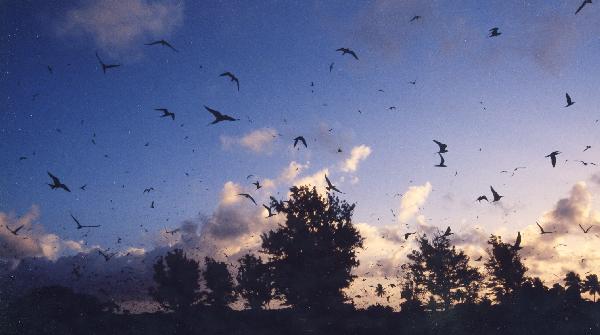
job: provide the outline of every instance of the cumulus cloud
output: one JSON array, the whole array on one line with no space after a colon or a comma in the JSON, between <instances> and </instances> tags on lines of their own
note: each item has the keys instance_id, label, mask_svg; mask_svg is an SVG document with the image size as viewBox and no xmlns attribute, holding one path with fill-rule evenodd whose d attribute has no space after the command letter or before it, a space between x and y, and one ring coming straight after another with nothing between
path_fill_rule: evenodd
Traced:
<instances>
[{"instance_id":1,"label":"cumulus cloud","mask_svg":"<svg viewBox=\"0 0 600 335\"><path fill-rule=\"evenodd\" d=\"M400 211L398 216L398 220L402 223L404 223L413 218L418 212L420 207L424 204L432 190L432 186L430 182L427 182L423 185L417 186L413 186L409 187L408 191L403 195L400 204Z\"/></svg>"},{"instance_id":2,"label":"cumulus cloud","mask_svg":"<svg viewBox=\"0 0 600 335\"><path fill-rule=\"evenodd\" d=\"M362 161L369 157L371 153L371 148L365 145L361 145L353 148L349 157L345 160L341 169L345 172L355 172L358 168L358 164Z\"/></svg>"},{"instance_id":3,"label":"cumulus cloud","mask_svg":"<svg viewBox=\"0 0 600 335\"><path fill-rule=\"evenodd\" d=\"M230 137L232 136L221 136L221 142L223 147L227 149L236 146L240 146L249 150L255 153L267 153L271 152L273 144L277 136L277 132L273 129L267 128L263 128L252 131L240 138Z\"/></svg>"},{"instance_id":4,"label":"cumulus cloud","mask_svg":"<svg viewBox=\"0 0 600 335\"><path fill-rule=\"evenodd\" d=\"M130 49L134 45L138 45L146 39L163 38L169 35L183 20L183 2L172 0L158 1L136 0L107 0L105 1L83 1L73 8L68 10L58 25L58 35L63 36L79 36L90 37L96 43L97 47L113 54Z\"/></svg>"}]
</instances>

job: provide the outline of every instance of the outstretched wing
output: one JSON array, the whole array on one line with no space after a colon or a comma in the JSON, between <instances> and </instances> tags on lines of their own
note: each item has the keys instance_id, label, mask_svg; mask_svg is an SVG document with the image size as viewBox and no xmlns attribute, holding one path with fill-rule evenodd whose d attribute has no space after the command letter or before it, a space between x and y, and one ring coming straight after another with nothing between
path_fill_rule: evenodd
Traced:
<instances>
[{"instance_id":1,"label":"outstretched wing","mask_svg":"<svg viewBox=\"0 0 600 335\"><path fill-rule=\"evenodd\" d=\"M223 116L222 115L219 111L213 109L206 106L204 106L206 110L212 114L215 118L219 118Z\"/></svg>"},{"instance_id":2,"label":"outstretched wing","mask_svg":"<svg viewBox=\"0 0 600 335\"><path fill-rule=\"evenodd\" d=\"M575 13L575 15L579 13L584 7L586 5L586 1L583 1L581 5L578 8Z\"/></svg>"}]
</instances>

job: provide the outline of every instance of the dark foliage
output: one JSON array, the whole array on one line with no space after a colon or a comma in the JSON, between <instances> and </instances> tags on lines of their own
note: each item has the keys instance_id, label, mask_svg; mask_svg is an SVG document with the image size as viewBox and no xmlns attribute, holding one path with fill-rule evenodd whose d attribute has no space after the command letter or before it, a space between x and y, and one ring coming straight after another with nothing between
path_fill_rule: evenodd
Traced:
<instances>
[{"instance_id":1,"label":"dark foliage","mask_svg":"<svg viewBox=\"0 0 600 335\"><path fill-rule=\"evenodd\" d=\"M239 260L238 272L236 278L238 284L237 285L236 290L239 295L246 300L245 305L250 308L256 310L260 309L268 305L272 298L273 285L272 281L272 277L267 264L263 263L261 258L250 254L246 254L241 258Z\"/></svg>"},{"instance_id":2,"label":"dark foliage","mask_svg":"<svg viewBox=\"0 0 600 335\"><path fill-rule=\"evenodd\" d=\"M235 301L235 294L233 281L232 277L227 268L227 263L215 261L213 258L205 257L205 269L202 274L208 291L204 292L205 298L205 302L211 306L219 308L227 307L229 304Z\"/></svg>"}]
</instances>

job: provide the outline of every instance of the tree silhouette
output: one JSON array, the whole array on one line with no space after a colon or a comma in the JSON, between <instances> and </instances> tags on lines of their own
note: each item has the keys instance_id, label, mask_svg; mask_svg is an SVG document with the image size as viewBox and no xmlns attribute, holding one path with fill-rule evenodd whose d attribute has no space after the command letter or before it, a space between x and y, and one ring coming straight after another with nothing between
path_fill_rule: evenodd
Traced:
<instances>
[{"instance_id":1,"label":"tree silhouette","mask_svg":"<svg viewBox=\"0 0 600 335\"><path fill-rule=\"evenodd\" d=\"M402 312L419 312L423 310L421 302L419 298L422 292L418 291L418 287L412 277L411 272L406 271L404 275L400 296L404 301L400 305ZM402 268L404 269L407 267L403 264Z\"/></svg>"},{"instance_id":2,"label":"tree silhouette","mask_svg":"<svg viewBox=\"0 0 600 335\"><path fill-rule=\"evenodd\" d=\"M489 258L485 263L485 268L488 275L488 279L485 285L494 293L495 299L499 302L508 302L520 289L525 281L525 274L527 269L522 263L517 249L511 245L503 242L500 236L491 235L487 243L491 247L487 250Z\"/></svg>"},{"instance_id":3,"label":"tree silhouette","mask_svg":"<svg viewBox=\"0 0 600 335\"><path fill-rule=\"evenodd\" d=\"M246 301L246 306L257 310L262 308L267 305L272 298L272 292L273 288L272 277L267 264L264 264L261 258L250 254L246 254L241 258L239 260L238 272L236 278L238 284L236 290Z\"/></svg>"},{"instance_id":4,"label":"tree silhouette","mask_svg":"<svg viewBox=\"0 0 600 335\"><path fill-rule=\"evenodd\" d=\"M447 236L443 235L437 235L430 242L426 236L421 236L417 239L418 249L413 251L407 256L409 260L406 267L411 273L412 278L419 289L430 293L429 304L433 306L432 299L436 302L439 298L443 305L443 309L447 310L454 301L458 301L462 297L468 297L468 301L475 301L478 293L478 282L483 278L476 268L469 266L469 257L462 251L457 251L454 246L450 247L450 242Z\"/></svg>"},{"instance_id":5,"label":"tree silhouette","mask_svg":"<svg viewBox=\"0 0 600 335\"><path fill-rule=\"evenodd\" d=\"M182 249L176 249L167 253L164 257L160 257L153 266L154 270L153 278L158 286L150 288L150 295L164 308L178 312L186 312L192 306L199 301L200 296L199 291L199 265L197 261L186 257Z\"/></svg>"},{"instance_id":6,"label":"tree silhouette","mask_svg":"<svg viewBox=\"0 0 600 335\"><path fill-rule=\"evenodd\" d=\"M299 308L312 310L330 308L347 300L342 290L350 285L354 277L351 273L352 268L359 265L355 250L362 247L362 238L352 223L352 216L355 205L340 200L330 193L326 198L320 196L316 189L307 186L297 187L290 188L291 193L289 201L283 202L272 199L271 205L277 212L286 214L286 221L278 229L262 235L262 250L270 256L270 266L273 272L276 292L285 298L285 303Z\"/></svg>"},{"instance_id":7,"label":"tree silhouette","mask_svg":"<svg viewBox=\"0 0 600 335\"><path fill-rule=\"evenodd\" d=\"M204 292L208 304L215 307L223 308L235 301L235 291L232 277L227 268L226 263L216 261L209 257L205 257L205 269L203 275L208 291Z\"/></svg>"},{"instance_id":8,"label":"tree silhouette","mask_svg":"<svg viewBox=\"0 0 600 335\"><path fill-rule=\"evenodd\" d=\"M378 283L375 289L375 292L378 297L383 297L385 294L386 293L384 287L383 288L382 284Z\"/></svg>"},{"instance_id":9,"label":"tree silhouette","mask_svg":"<svg viewBox=\"0 0 600 335\"><path fill-rule=\"evenodd\" d=\"M574 303L578 303L581 299L582 280L578 274L572 271L566 273L564 281L565 281L565 295L567 302L572 304Z\"/></svg>"},{"instance_id":10,"label":"tree silhouette","mask_svg":"<svg viewBox=\"0 0 600 335\"><path fill-rule=\"evenodd\" d=\"M595 274L589 274L584 281L582 286L583 290L583 292L587 292L593 296L593 301L596 302L596 294L600 293L600 284L598 280L598 276Z\"/></svg>"}]
</instances>

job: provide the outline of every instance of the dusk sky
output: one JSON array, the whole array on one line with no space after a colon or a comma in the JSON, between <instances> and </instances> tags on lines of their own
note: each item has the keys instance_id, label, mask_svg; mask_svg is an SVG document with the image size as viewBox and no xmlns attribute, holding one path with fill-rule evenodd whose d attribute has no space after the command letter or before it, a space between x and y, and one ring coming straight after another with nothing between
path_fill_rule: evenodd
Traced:
<instances>
[{"instance_id":1,"label":"dusk sky","mask_svg":"<svg viewBox=\"0 0 600 335\"><path fill-rule=\"evenodd\" d=\"M402 238L407 231L429 234L452 226L454 242L474 258L485 254L485 242L492 232L512 242L519 230L523 235L524 259L531 272L551 282L571 269L584 273L600 266L599 225L585 235L579 227L599 224L600 176L598 166L580 163L600 163L600 46L597 4L587 5L578 15L573 14L582 1L343 1L171 1L115 0L107 1L0 1L0 171L0 258L13 270L24 257L41 257L52 261L101 248L119 252L117 257L180 245L203 254L235 256L260 247L259 233L274 228L279 217L267 219L262 205L272 196L284 200L291 185L312 184L325 193L325 173L343 193L340 197L357 204L354 219L366 241L357 274L369 272L375 262L384 262L376 278L395 272L413 243ZM204 105L241 120L208 125L214 119ZM446 168L434 167L439 161L435 139L447 144ZM59 177L72 191L50 189L47 171ZM494 204L474 201L482 194L491 199L490 184L504 197ZM95 53L107 64L122 64L103 73ZM77 230L70 212L83 224L102 227ZM561 151L554 169L546 155L556 150ZM239 88L220 73L228 71L239 78ZM161 45L144 45L165 38L178 52ZM176 119L162 118L156 108L168 108ZM335 50L343 46L355 51L359 60ZM305 136L308 147L293 147L295 137ZM259 206L235 194L243 192L253 195ZM555 234L540 236L536 221ZM487 37L492 27L499 27L500 37ZM18 237L6 229L25 225ZM565 109L567 92L576 103ZM258 180L264 186L258 191L252 183ZM182 229L169 235L166 230Z\"/></svg>"}]
</instances>

